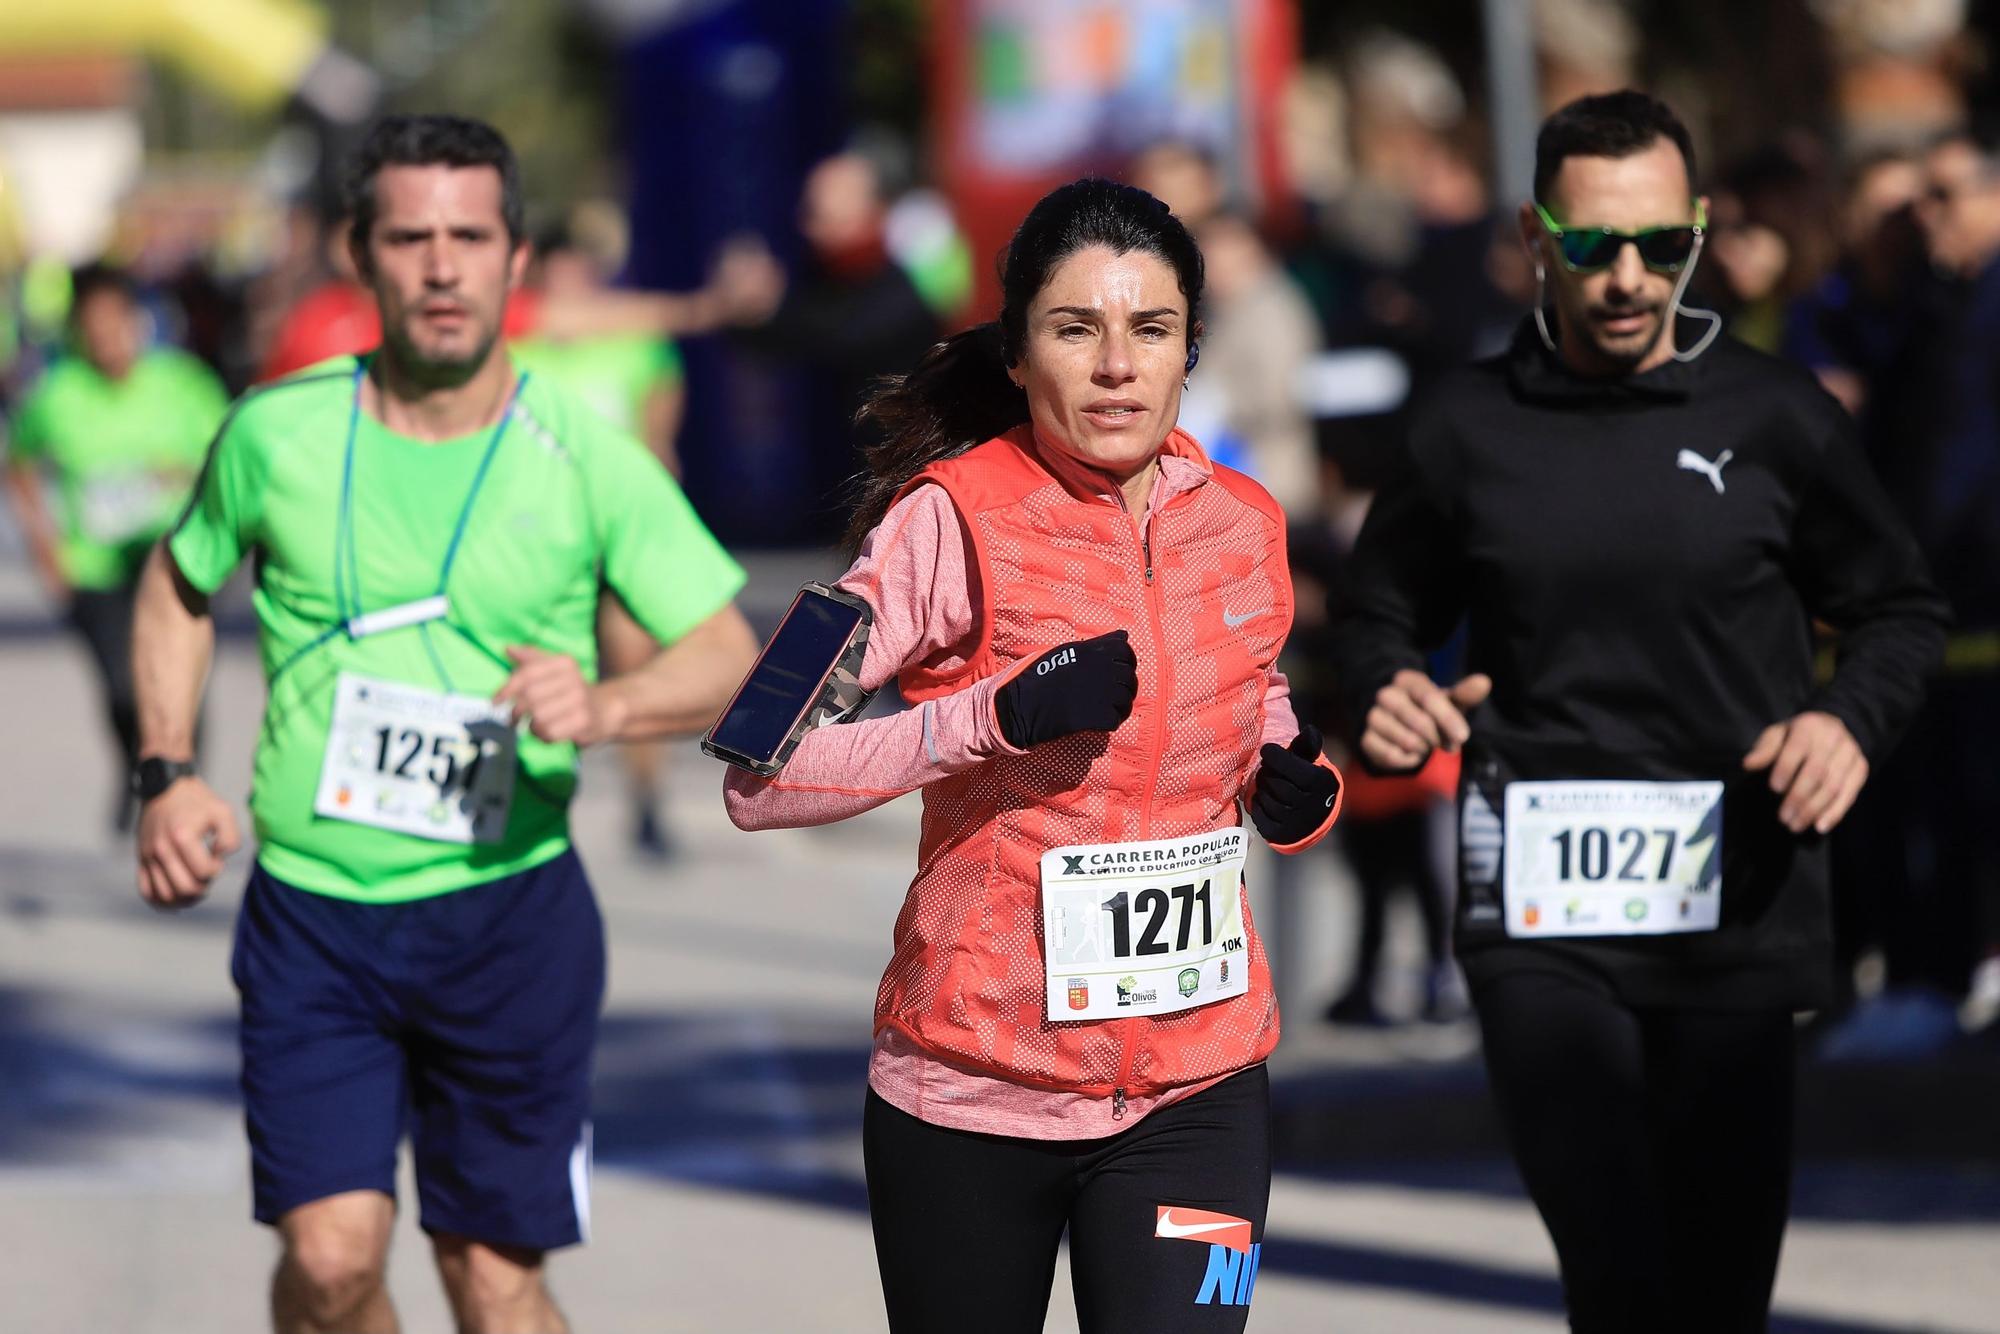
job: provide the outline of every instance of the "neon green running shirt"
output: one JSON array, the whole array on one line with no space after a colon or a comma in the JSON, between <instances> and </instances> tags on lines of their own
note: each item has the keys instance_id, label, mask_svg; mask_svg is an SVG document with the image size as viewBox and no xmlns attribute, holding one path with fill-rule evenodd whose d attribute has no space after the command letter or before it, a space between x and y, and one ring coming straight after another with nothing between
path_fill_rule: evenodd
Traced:
<instances>
[{"instance_id":1,"label":"neon green running shirt","mask_svg":"<svg viewBox=\"0 0 2000 1334\"><path fill-rule=\"evenodd\" d=\"M142 355L122 380L109 380L80 355L69 355L52 367L25 400L13 426L11 449L14 459L41 463L55 483L54 519L60 539L59 559L65 578L82 590L118 588L135 577L148 549L174 521L201 466L203 452L229 404L222 384L200 359L176 349L154 349Z\"/></svg>"},{"instance_id":2,"label":"neon green running shirt","mask_svg":"<svg viewBox=\"0 0 2000 1334\"><path fill-rule=\"evenodd\" d=\"M529 375L495 445L493 429L433 444L398 435L355 408L357 360L341 356L244 396L227 418L168 547L185 578L204 594L217 590L244 556L255 554L254 600L269 696L255 761L251 807L266 869L302 889L358 900L392 903L456 890L530 868L568 847L567 805L576 785L576 749L518 731L519 767L504 835L494 844L447 843L314 814L314 804L340 671L484 699L510 675L505 648L525 644L572 657L595 678L595 619L601 585L616 591L642 626L666 644L728 605L744 583L744 573L706 530L671 477L643 447L561 389ZM462 512L466 518L444 590L450 605L445 619L354 639L341 630L341 604L369 613L434 596ZM349 424L354 426L351 541L337 592L336 554ZM490 448L490 461L469 510L465 504Z\"/></svg>"}]
</instances>

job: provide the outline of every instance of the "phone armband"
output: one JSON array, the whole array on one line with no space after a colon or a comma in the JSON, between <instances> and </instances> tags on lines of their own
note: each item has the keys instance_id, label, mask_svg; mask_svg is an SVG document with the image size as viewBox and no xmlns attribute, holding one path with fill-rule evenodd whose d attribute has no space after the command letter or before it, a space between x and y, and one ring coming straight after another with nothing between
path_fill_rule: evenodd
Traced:
<instances>
[{"instance_id":1,"label":"phone armband","mask_svg":"<svg viewBox=\"0 0 2000 1334\"><path fill-rule=\"evenodd\" d=\"M746 677L700 743L711 756L765 778L780 773L803 737L816 728L852 720L866 707L875 692L862 688L860 678L873 618L872 608L860 597L816 580L804 585Z\"/></svg>"}]
</instances>

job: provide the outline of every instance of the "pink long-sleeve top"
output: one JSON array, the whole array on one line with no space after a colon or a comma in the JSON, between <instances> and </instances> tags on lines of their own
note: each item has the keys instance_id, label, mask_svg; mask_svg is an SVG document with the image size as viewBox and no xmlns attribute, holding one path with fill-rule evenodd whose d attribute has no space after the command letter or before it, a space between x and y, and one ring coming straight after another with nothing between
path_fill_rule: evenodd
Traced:
<instances>
[{"instance_id":1,"label":"pink long-sleeve top","mask_svg":"<svg viewBox=\"0 0 2000 1334\"><path fill-rule=\"evenodd\" d=\"M993 702L1005 673L892 715L811 731L801 740L780 776L766 780L731 767L725 779L725 805L733 822L747 831L824 824L858 814L1000 753L1017 754L999 730ZM837 585L867 601L875 615L861 672L862 687L876 690L910 666L960 667L979 651L966 536L948 495L938 486L922 486L901 499L868 537L858 558ZM904 1112L947 1128L1033 1139L1094 1138L1125 1129L1146 1114L1215 1081L1127 1100L1124 1117L1114 1124L1104 1098L1030 1087L938 1059L891 1026L875 1035L868 1082L878 1095ZM1143 525L1175 496L1208 482L1209 471L1191 459L1163 454ZM1123 495L1113 479L1042 446L1040 461L1074 487L1123 508ZM1273 668L1266 687L1262 741L1286 745L1298 734L1285 677Z\"/></svg>"}]
</instances>

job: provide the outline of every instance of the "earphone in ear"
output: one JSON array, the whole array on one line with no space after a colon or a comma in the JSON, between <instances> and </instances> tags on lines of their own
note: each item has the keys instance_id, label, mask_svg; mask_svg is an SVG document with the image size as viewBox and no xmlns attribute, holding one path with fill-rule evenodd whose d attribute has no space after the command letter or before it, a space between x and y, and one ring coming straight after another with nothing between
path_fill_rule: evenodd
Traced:
<instances>
[{"instance_id":1,"label":"earphone in ear","mask_svg":"<svg viewBox=\"0 0 2000 1334\"><path fill-rule=\"evenodd\" d=\"M1536 280L1536 290L1532 312L1532 316L1542 343L1552 353L1558 352L1558 345L1547 324L1545 308L1547 298L1546 287L1546 269L1542 260L1540 247L1536 246L1534 269Z\"/></svg>"}]
</instances>

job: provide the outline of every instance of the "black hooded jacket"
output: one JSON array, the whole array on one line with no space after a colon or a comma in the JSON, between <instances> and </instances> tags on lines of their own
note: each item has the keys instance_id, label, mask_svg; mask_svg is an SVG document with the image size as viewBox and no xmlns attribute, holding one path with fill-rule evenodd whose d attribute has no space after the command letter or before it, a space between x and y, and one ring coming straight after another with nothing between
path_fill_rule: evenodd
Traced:
<instances>
[{"instance_id":1,"label":"black hooded jacket","mask_svg":"<svg viewBox=\"0 0 2000 1334\"><path fill-rule=\"evenodd\" d=\"M1357 544L1335 654L1344 710L1357 735L1378 689L1467 622L1469 671L1491 675L1493 696L1472 714L1464 777L1499 812L1505 783L1518 779L1725 780L1722 922L1716 931L1654 936L1512 940L1504 932L1495 870L1468 862L1458 910L1458 951L1473 981L1519 967L1575 965L1606 974L1630 1003L1736 1008L1822 1005L1831 982L1826 840L1785 830L1765 774L1745 774L1741 763L1765 727L1811 709L1838 716L1871 760L1879 760L1912 717L1941 651L1949 612L1927 576L1917 545L1868 470L1846 413L1807 372L1723 337L1694 359L1614 380L1572 374L1525 320L1508 351L1442 382L1414 418L1404 470L1377 497ZM1815 621L1834 631L1837 657L1830 680L1815 681Z\"/></svg>"}]
</instances>

